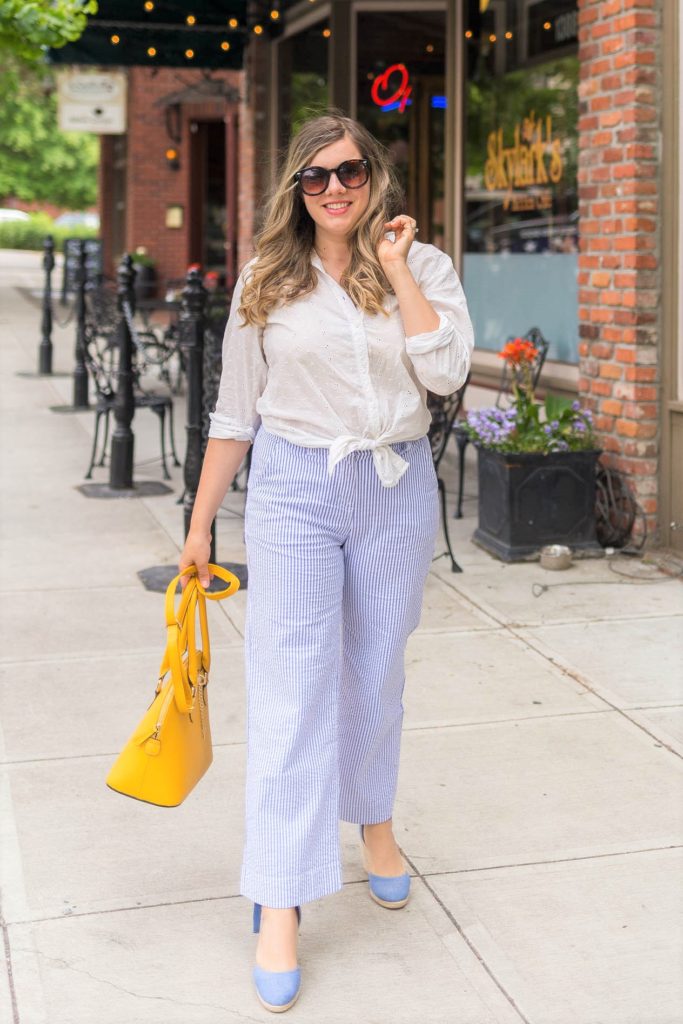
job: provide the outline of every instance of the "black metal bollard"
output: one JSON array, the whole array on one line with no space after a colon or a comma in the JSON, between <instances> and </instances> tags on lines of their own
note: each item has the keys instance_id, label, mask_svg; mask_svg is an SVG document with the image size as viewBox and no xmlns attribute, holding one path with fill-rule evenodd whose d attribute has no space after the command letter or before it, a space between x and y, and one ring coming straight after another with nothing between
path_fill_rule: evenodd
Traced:
<instances>
[{"instance_id":1,"label":"black metal bollard","mask_svg":"<svg viewBox=\"0 0 683 1024\"><path fill-rule=\"evenodd\" d=\"M134 313L134 286L135 272L131 255L125 253L117 271L117 303L119 314L117 329L118 362L116 395L114 405L115 428L112 434L109 487L119 490L133 488L133 470L134 436L131 426L135 409L133 387L132 356L132 342L129 321Z\"/></svg>"},{"instance_id":2,"label":"black metal bollard","mask_svg":"<svg viewBox=\"0 0 683 1024\"><path fill-rule=\"evenodd\" d=\"M78 409L85 409L89 408L88 389L88 374L85 362L85 341L86 319L85 294L86 282L86 256L85 243L81 240L78 252L79 261L76 298L76 327L75 366L73 376L73 408Z\"/></svg>"},{"instance_id":3,"label":"black metal bollard","mask_svg":"<svg viewBox=\"0 0 683 1024\"><path fill-rule=\"evenodd\" d=\"M45 271L45 281L42 307L41 340L39 347L38 374L52 375L52 363L53 347L51 335L52 331L52 302L51 275L55 264L54 255L54 240L51 235L47 235L44 240L44 246L43 267Z\"/></svg>"},{"instance_id":4,"label":"black metal bollard","mask_svg":"<svg viewBox=\"0 0 683 1024\"><path fill-rule=\"evenodd\" d=\"M185 491L184 500L184 529L186 538L189 531L202 465L204 450L202 431L203 409L203 357L206 301L208 294L202 283L201 273L195 268L188 272L182 295L182 307L179 320L180 344L185 355L187 388L186 453L183 471ZM211 527L211 561L215 561L215 519Z\"/></svg>"}]
</instances>

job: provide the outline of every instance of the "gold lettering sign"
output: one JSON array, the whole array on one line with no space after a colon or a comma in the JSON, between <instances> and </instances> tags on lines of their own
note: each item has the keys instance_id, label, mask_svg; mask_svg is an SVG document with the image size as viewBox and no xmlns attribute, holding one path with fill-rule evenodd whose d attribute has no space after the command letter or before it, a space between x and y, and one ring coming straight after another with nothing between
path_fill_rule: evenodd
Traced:
<instances>
[{"instance_id":1,"label":"gold lettering sign","mask_svg":"<svg viewBox=\"0 0 683 1024\"><path fill-rule=\"evenodd\" d=\"M502 127L488 134L487 143L487 158L483 172L486 190L506 190L504 209L518 210L547 208L551 205L552 197L549 189L539 193L518 194L520 190L558 183L562 178L564 168L561 149L561 139L552 135L552 116L537 119L533 111L515 126L513 132L514 144L508 147L504 146Z\"/></svg>"}]
</instances>

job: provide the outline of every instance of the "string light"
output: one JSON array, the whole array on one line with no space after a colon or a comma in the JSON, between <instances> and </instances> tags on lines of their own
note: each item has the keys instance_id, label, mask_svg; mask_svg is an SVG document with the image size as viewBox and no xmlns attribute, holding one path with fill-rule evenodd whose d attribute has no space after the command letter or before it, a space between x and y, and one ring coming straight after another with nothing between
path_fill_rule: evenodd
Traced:
<instances>
[{"instance_id":1,"label":"string light","mask_svg":"<svg viewBox=\"0 0 683 1024\"><path fill-rule=\"evenodd\" d=\"M330 38L331 36L331 30L330 28L327 28L323 29L322 34L324 38Z\"/></svg>"},{"instance_id":2,"label":"string light","mask_svg":"<svg viewBox=\"0 0 683 1024\"><path fill-rule=\"evenodd\" d=\"M191 49L187 49L185 52L185 57L191 60L194 56L194 51Z\"/></svg>"},{"instance_id":3,"label":"string light","mask_svg":"<svg viewBox=\"0 0 683 1024\"><path fill-rule=\"evenodd\" d=\"M543 28L545 30L550 30L551 26L551 22L547 21L545 23L544 21Z\"/></svg>"},{"instance_id":4,"label":"string light","mask_svg":"<svg viewBox=\"0 0 683 1024\"><path fill-rule=\"evenodd\" d=\"M148 56L152 57L156 57L157 52L156 48L152 47L148 47L147 52Z\"/></svg>"},{"instance_id":5,"label":"string light","mask_svg":"<svg viewBox=\"0 0 683 1024\"><path fill-rule=\"evenodd\" d=\"M120 37L117 35L112 35L110 39L110 40L113 45L117 45L120 41Z\"/></svg>"},{"instance_id":6,"label":"string light","mask_svg":"<svg viewBox=\"0 0 683 1024\"><path fill-rule=\"evenodd\" d=\"M513 34L511 30L510 32L509 30L505 32L505 38L509 40L513 38Z\"/></svg>"},{"instance_id":7,"label":"string light","mask_svg":"<svg viewBox=\"0 0 683 1024\"><path fill-rule=\"evenodd\" d=\"M150 0L146 0L145 4L144 2L144 7L145 11L150 12L154 9L154 3Z\"/></svg>"},{"instance_id":8,"label":"string light","mask_svg":"<svg viewBox=\"0 0 683 1024\"><path fill-rule=\"evenodd\" d=\"M425 48L426 52L429 53L433 53L434 51L434 45L432 44L427 44Z\"/></svg>"},{"instance_id":9,"label":"string light","mask_svg":"<svg viewBox=\"0 0 683 1024\"><path fill-rule=\"evenodd\" d=\"M280 16L280 12L276 9L272 9L270 12L270 17L273 21L277 21L278 20Z\"/></svg>"},{"instance_id":10,"label":"string light","mask_svg":"<svg viewBox=\"0 0 683 1024\"><path fill-rule=\"evenodd\" d=\"M497 38L497 36L493 33L489 35L489 41L493 43L496 42Z\"/></svg>"},{"instance_id":11,"label":"string light","mask_svg":"<svg viewBox=\"0 0 683 1024\"><path fill-rule=\"evenodd\" d=\"M189 25L194 25L196 21L196 19L194 15L190 14L186 16L186 23Z\"/></svg>"},{"instance_id":12,"label":"string light","mask_svg":"<svg viewBox=\"0 0 683 1024\"><path fill-rule=\"evenodd\" d=\"M465 37L468 39L471 39L473 35L473 33L472 31L468 29L465 33Z\"/></svg>"},{"instance_id":13,"label":"string light","mask_svg":"<svg viewBox=\"0 0 683 1024\"><path fill-rule=\"evenodd\" d=\"M230 18L228 23L230 28L234 29L238 27L238 19L234 18Z\"/></svg>"},{"instance_id":14,"label":"string light","mask_svg":"<svg viewBox=\"0 0 683 1024\"><path fill-rule=\"evenodd\" d=\"M221 42L221 49L224 51L228 51L230 48L230 44L229 42L225 40Z\"/></svg>"},{"instance_id":15,"label":"string light","mask_svg":"<svg viewBox=\"0 0 683 1024\"><path fill-rule=\"evenodd\" d=\"M254 34L259 35L263 34L263 26L259 24L255 24L257 25L254 25L253 30Z\"/></svg>"}]
</instances>

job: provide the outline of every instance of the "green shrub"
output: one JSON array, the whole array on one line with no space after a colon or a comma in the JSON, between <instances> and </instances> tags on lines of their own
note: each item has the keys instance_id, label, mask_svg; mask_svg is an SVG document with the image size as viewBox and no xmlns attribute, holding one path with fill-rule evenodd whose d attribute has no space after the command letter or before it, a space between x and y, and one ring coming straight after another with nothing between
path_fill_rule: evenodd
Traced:
<instances>
[{"instance_id":1,"label":"green shrub","mask_svg":"<svg viewBox=\"0 0 683 1024\"><path fill-rule=\"evenodd\" d=\"M98 230L82 226L76 227L55 227L52 220L47 214L32 214L30 221L10 221L0 224L0 249L19 249L43 251L44 238L48 234L52 234L55 244L55 251L62 251L64 239L72 237L87 238L93 238L98 237Z\"/></svg>"}]
</instances>

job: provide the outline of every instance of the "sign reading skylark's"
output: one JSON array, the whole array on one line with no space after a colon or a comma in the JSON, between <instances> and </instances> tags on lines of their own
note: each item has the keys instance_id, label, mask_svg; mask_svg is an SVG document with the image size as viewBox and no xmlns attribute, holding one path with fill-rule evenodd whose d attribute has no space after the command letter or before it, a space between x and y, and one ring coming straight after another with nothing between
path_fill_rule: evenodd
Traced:
<instances>
[{"instance_id":1,"label":"sign reading skylark's","mask_svg":"<svg viewBox=\"0 0 683 1024\"><path fill-rule=\"evenodd\" d=\"M484 170L485 187L490 191L499 190L507 191L503 208L514 210L548 208L552 205L552 196L549 188L539 190L538 186L547 186L561 182L564 168L561 139L552 133L552 117L538 118L532 112L513 127L513 144L505 147L502 127L488 134L487 142L487 158Z\"/></svg>"},{"instance_id":2,"label":"sign reading skylark's","mask_svg":"<svg viewBox=\"0 0 683 1024\"><path fill-rule=\"evenodd\" d=\"M123 134L126 130L126 74L121 72L87 72L66 70L58 74L58 120L60 131L88 131L100 134Z\"/></svg>"}]
</instances>

